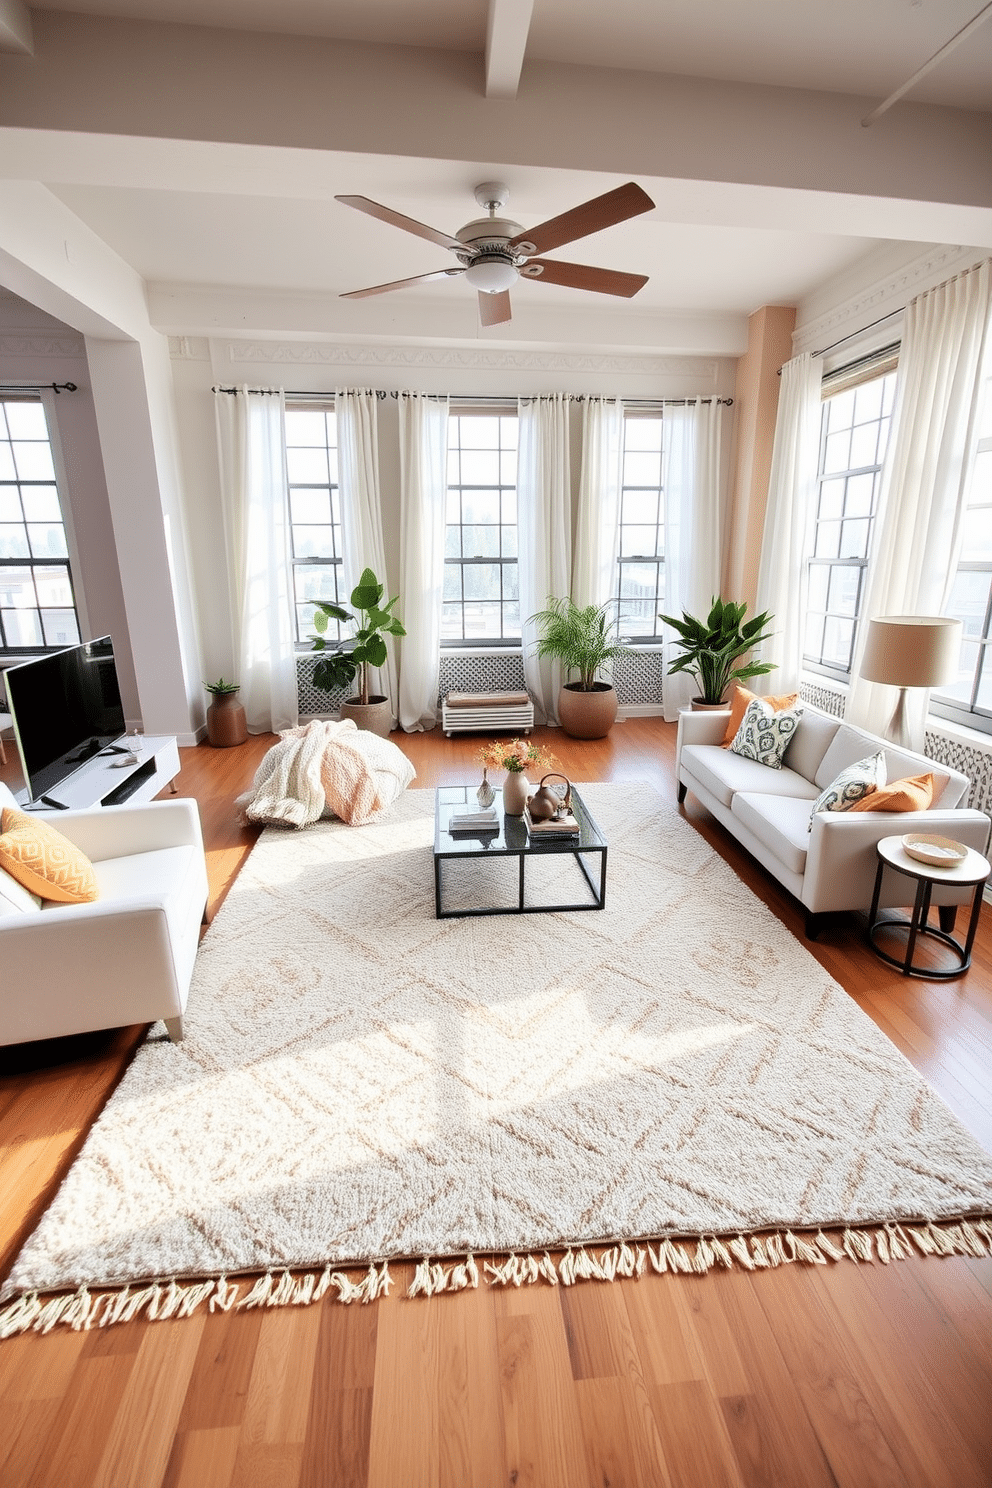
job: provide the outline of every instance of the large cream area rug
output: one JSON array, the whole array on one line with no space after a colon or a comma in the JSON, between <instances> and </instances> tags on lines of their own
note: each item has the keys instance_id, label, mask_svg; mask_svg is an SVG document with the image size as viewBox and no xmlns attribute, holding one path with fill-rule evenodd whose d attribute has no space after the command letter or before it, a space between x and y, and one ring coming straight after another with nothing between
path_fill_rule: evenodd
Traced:
<instances>
[{"instance_id":1,"label":"large cream area rug","mask_svg":"<svg viewBox=\"0 0 992 1488\"><path fill-rule=\"evenodd\" d=\"M343 1297L375 1295L391 1258L430 1258L415 1284L423 1291L477 1280L569 1279L653 1266L676 1269L874 1254L897 1257L916 1248L986 1253L992 1241L992 1162L886 1038L674 808L647 785L584 785L582 792L611 843L605 911L436 921L433 911L433 792L409 791L384 817L361 829L327 821L302 831L266 828L202 945L181 1043L173 1046L158 1027L140 1050L3 1288L8 1330L94 1317L93 1291L111 1288L99 1320L190 1308L212 1294L214 1305L309 1298L333 1283ZM452 896L516 891L515 859L464 865L447 882ZM535 894L556 892L575 860L553 853L532 864Z\"/></svg>"}]
</instances>

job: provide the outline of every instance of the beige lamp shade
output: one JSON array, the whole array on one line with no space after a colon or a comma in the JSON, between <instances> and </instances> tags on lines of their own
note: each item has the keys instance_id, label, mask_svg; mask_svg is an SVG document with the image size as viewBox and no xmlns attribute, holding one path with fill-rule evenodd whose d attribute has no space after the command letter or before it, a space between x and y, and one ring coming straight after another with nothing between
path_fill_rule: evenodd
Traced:
<instances>
[{"instance_id":1,"label":"beige lamp shade","mask_svg":"<svg viewBox=\"0 0 992 1488\"><path fill-rule=\"evenodd\" d=\"M902 615L871 619L861 666L861 675L867 680L902 688L931 688L952 680L958 667L962 632L961 620L944 617Z\"/></svg>"}]
</instances>

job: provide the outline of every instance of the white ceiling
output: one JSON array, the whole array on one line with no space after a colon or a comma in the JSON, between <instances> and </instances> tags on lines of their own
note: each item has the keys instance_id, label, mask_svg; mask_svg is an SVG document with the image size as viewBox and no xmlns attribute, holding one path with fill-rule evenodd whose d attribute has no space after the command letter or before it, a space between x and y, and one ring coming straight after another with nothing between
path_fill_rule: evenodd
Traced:
<instances>
[{"instance_id":1,"label":"white ceiling","mask_svg":"<svg viewBox=\"0 0 992 1488\"><path fill-rule=\"evenodd\" d=\"M480 214L471 192L480 179L503 178L512 190L506 214L527 228L621 183L615 174L457 159L458 125L453 120L451 160L28 129L3 130L4 176L42 181L90 229L160 292L156 304L176 303L176 320L159 308L157 322L163 330L204 334L242 324L235 301L239 292L271 307L249 329L303 330L344 337L437 336L453 340L479 338L475 296L463 282L444 281L362 301L341 301L342 292L452 266L449 252L334 202L337 193L361 193L449 233ZM880 247L887 220L852 198L814 209L814 193L636 176L657 204L655 211L559 250L553 257L649 274L649 284L630 302L528 281L513 289L514 323L485 333L492 340L653 346L739 355L743 318L763 304L794 304ZM531 59L857 94L880 102L982 8L980 0L553 0L534 0L520 84L524 93ZM490 4L519 16L528 0L41 0L33 9L484 53ZM912 90L911 99L971 110L991 107L992 20ZM186 289L210 305L193 325ZM693 323L722 317L723 330L694 334ZM907 241L926 236L912 226L891 236Z\"/></svg>"},{"instance_id":2,"label":"white ceiling","mask_svg":"<svg viewBox=\"0 0 992 1488\"><path fill-rule=\"evenodd\" d=\"M880 101L901 85L980 10L985 0L534 0L526 50L526 58L876 96ZM35 0L35 11L58 11L238 29L481 52L485 45L488 0ZM980 29L912 90L913 100L982 111L992 108L992 22Z\"/></svg>"}]
</instances>

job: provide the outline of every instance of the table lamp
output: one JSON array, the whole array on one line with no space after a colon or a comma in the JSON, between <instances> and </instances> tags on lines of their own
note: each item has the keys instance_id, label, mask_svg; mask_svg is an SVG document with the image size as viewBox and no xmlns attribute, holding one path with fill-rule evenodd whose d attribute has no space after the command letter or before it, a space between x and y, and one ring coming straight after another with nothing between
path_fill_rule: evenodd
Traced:
<instances>
[{"instance_id":1,"label":"table lamp","mask_svg":"<svg viewBox=\"0 0 992 1488\"><path fill-rule=\"evenodd\" d=\"M860 670L863 678L899 688L899 697L885 736L901 748L914 748L906 712L906 693L909 688L930 688L951 681L958 666L963 622L948 617L899 615L871 619Z\"/></svg>"}]
</instances>

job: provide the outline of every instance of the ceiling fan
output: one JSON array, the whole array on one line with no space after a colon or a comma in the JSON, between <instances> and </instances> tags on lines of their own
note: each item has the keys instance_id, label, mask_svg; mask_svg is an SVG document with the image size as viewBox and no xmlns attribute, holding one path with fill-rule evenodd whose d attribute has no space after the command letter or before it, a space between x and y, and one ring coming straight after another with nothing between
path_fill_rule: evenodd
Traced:
<instances>
[{"instance_id":1,"label":"ceiling fan","mask_svg":"<svg viewBox=\"0 0 992 1488\"><path fill-rule=\"evenodd\" d=\"M347 293L343 298L363 298L430 281L463 276L478 292L481 325L491 326L511 321L510 288L519 277L539 279L558 285L630 298L647 282L647 276L535 257L652 209L655 203L633 181L584 203L525 232L518 223L496 215L509 199L509 188L500 182L484 182L475 188L475 199L490 215L464 225L453 237L360 195L338 195L335 200L453 251L463 267L443 269Z\"/></svg>"}]
</instances>

